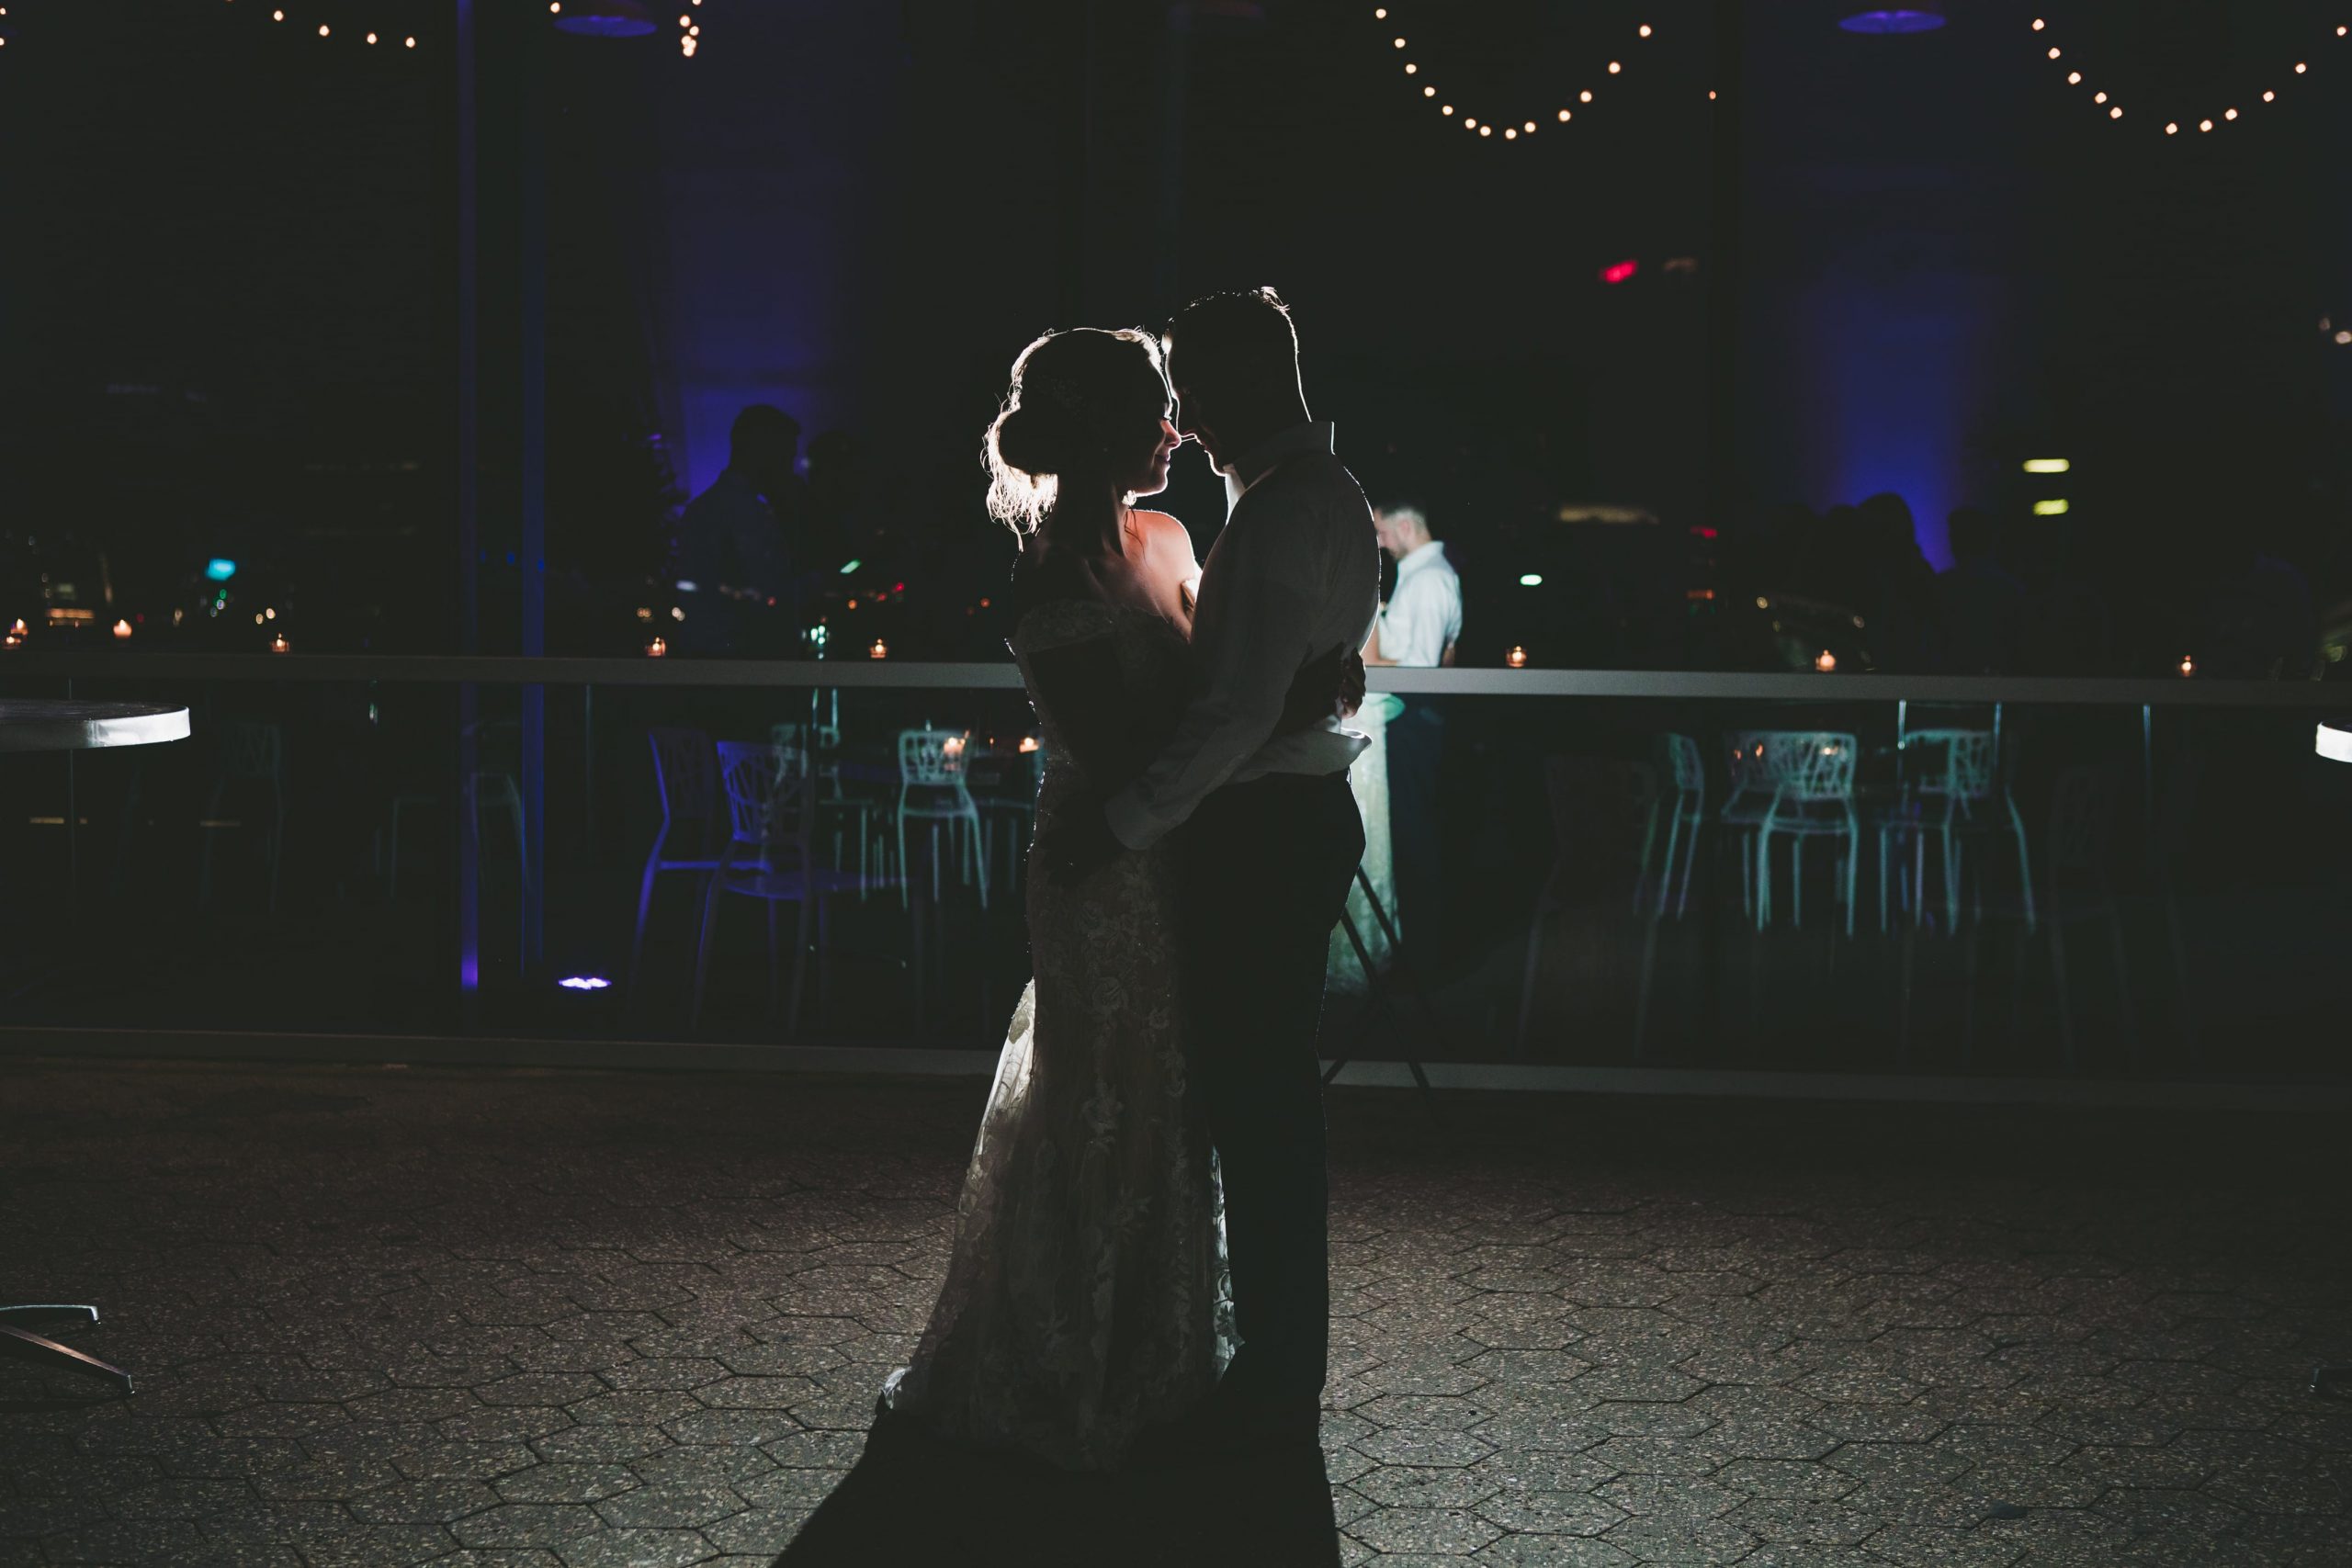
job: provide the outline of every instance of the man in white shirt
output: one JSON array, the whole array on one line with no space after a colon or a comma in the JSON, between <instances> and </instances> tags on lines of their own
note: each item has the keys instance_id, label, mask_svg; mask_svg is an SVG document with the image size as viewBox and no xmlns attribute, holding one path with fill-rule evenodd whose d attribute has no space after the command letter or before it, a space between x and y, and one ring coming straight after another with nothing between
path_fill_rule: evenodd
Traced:
<instances>
[{"instance_id":1,"label":"man in white shirt","mask_svg":"<svg viewBox=\"0 0 2352 1568\"><path fill-rule=\"evenodd\" d=\"M1398 928L1418 928L1424 953L1442 930L1437 785L1444 737L1442 710L1428 698L1406 699L1385 730L1390 832ZM1464 623L1461 581L1419 506L1392 502L1374 514L1379 544L1397 563L1396 582L1363 654L1365 664L1430 668L1451 665Z\"/></svg>"},{"instance_id":2,"label":"man in white shirt","mask_svg":"<svg viewBox=\"0 0 2352 1568\"><path fill-rule=\"evenodd\" d=\"M1367 742L1333 715L1306 728L1276 734L1293 681L1310 664L1361 647L1377 610L1378 553L1370 512L1360 487L1333 454L1331 424L1311 421L1299 383L1296 339L1285 306L1271 289L1209 297L1181 310L1166 329L1169 375L1178 395L1177 424L1226 476L1230 513L1203 569L1193 633L1194 695L1172 739L1137 781L1104 804L1108 829L1132 850L1180 833L1180 924L1188 1042L1219 1164L1239 1351L1186 1440L1215 1446L1238 1440L1313 1441L1328 1361L1329 1276L1324 1129L1317 1043L1328 942L1361 859L1364 840L1346 768Z\"/></svg>"}]
</instances>

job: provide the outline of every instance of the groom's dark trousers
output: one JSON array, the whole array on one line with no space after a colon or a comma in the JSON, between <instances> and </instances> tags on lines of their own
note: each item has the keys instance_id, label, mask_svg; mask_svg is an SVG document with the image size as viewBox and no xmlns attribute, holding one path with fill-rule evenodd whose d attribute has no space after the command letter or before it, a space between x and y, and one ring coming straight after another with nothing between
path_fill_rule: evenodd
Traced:
<instances>
[{"instance_id":1,"label":"groom's dark trousers","mask_svg":"<svg viewBox=\"0 0 2352 1568\"><path fill-rule=\"evenodd\" d=\"M1329 1328L1326 1144L1317 1041L1329 940L1365 845L1361 820L1345 773L1318 776L1276 774L1222 788L1205 799L1176 838L1190 1048L1221 1174L1236 1326L1243 1345L1226 1375L1235 1396L1314 1406L1326 1377Z\"/></svg>"}]
</instances>

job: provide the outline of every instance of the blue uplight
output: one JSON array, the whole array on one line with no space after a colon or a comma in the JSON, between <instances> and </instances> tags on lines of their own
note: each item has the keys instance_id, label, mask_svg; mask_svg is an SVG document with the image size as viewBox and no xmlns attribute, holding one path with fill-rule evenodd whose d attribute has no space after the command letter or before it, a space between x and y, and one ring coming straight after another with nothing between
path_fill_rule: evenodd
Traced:
<instances>
[{"instance_id":1,"label":"blue uplight","mask_svg":"<svg viewBox=\"0 0 2352 1568\"><path fill-rule=\"evenodd\" d=\"M1946 18L1939 11L1915 7L1888 7L1865 10L1847 17L1838 25L1849 32L1871 34L1911 34L1938 29L1945 25Z\"/></svg>"},{"instance_id":2,"label":"blue uplight","mask_svg":"<svg viewBox=\"0 0 2352 1568\"><path fill-rule=\"evenodd\" d=\"M209 560L205 570L205 575L208 580L217 582L226 581L233 578L238 570L238 563L232 559L216 558Z\"/></svg>"}]
</instances>

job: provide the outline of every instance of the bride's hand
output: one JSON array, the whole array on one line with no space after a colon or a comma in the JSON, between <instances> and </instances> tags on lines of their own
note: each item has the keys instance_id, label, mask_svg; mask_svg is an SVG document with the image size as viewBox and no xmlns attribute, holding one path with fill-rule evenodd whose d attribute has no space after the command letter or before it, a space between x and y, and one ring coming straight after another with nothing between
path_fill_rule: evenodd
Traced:
<instances>
[{"instance_id":1,"label":"bride's hand","mask_svg":"<svg viewBox=\"0 0 2352 1568\"><path fill-rule=\"evenodd\" d=\"M1301 668L1286 695L1278 733L1287 734L1311 728L1336 715L1351 716L1360 706L1366 690L1363 666L1359 653L1340 646Z\"/></svg>"}]
</instances>

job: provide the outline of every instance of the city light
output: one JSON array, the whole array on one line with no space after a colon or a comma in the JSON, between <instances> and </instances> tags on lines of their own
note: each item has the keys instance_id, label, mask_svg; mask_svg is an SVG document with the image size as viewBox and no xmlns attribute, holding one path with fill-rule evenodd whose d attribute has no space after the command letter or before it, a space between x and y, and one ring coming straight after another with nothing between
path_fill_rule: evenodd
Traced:
<instances>
[{"instance_id":1,"label":"city light","mask_svg":"<svg viewBox=\"0 0 2352 1568\"><path fill-rule=\"evenodd\" d=\"M610 979L594 976L575 976L562 978L558 983L560 987L576 991L592 991L608 988L611 985Z\"/></svg>"},{"instance_id":2,"label":"city light","mask_svg":"<svg viewBox=\"0 0 2352 1568\"><path fill-rule=\"evenodd\" d=\"M1825 649L1814 660L1814 666L1817 672L1831 673L1837 670L1838 661L1832 651Z\"/></svg>"},{"instance_id":3,"label":"city light","mask_svg":"<svg viewBox=\"0 0 2352 1568\"><path fill-rule=\"evenodd\" d=\"M857 571L862 566L862 560L858 558L852 558L840 569L840 575L851 575Z\"/></svg>"},{"instance_id":4,"label":"city light","mask_svg":"<svg viewBox=\"0 0 2352 1568\"><path fill-rule=\"evenodd\" d=\"M216 582L227 581L233 578L238 570L238 563L231 558L214 558L208 562L204 575L209 581Z\"/></svg>"},{"instance_id":5,"label":"city light","mask_svg":"<svg viewBox=\"0 0 2352 1568\"><path fill-rule=\"evenodd\" d=\"M1505 661L1507 666L1513 669L1525 668L1528 662L1528 655L1526 649L1520 646L1513 646L1507 652Z\"/></svg>"},{"instance_id":6,"label":"city light","mask_svg":"<svg viewBox=\"0 0 2352 1568\"><path fill-rule=\"evenodd\" d=\"M2034 514L2040 516L2052 516L2067 514L2070 510L2070 501L2062 498L2038 501L2033 505Z\"/></svg>"},{"instance_id":7,"label":"city light","mask_svg":"<svg viewBox=\"0 0 2352 1568\"><path fill-rule=\"evenodd\" d=\"M1523 587L1540 587L1544 580L1541 574L1533 573L1527 573L1521 576L1519 580L1520 585Z\"/></svg>"},{"instance_id":8,"label":"city light","mask_svg":"<svg viewBox=\"0 0 2352 1568\"><path fill-rule=\"evenodd\" d=\"M2071 471L2071 461L2066 458L2034 458L2026 460L2023 465L2023 471L2030 474L2062 474Z\"/></svg>"}]
</instances>

